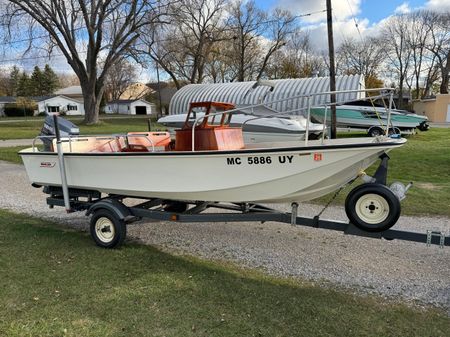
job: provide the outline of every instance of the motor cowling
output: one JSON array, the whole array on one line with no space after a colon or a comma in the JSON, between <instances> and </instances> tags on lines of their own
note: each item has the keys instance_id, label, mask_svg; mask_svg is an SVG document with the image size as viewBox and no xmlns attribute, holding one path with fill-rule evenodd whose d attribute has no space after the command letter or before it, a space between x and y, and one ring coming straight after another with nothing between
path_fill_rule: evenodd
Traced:
<instances>
[{"instance_id":1,"label":"motor cowling","mask_svg":"<svg viewBox=\"0 0 450 337\"><path fill-rule=\"evenodd\" d=\"M44 121L44 123L39 136L45 136L41 138L44 145L44 151L53 151L53 147L52 138L56 135L55 130L54 120L52 115L47 115ZM79 136L79 127L70 121L65 119L61 117L58 117L58 125L61 137L75 136Z\"/></svg>"}]
</instances>

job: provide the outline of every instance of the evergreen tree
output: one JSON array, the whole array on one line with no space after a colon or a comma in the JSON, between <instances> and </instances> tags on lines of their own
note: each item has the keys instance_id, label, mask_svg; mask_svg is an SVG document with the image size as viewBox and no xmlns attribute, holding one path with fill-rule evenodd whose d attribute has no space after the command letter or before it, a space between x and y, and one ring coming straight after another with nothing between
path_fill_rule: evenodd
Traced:
<instances>
[{"instance_id":1,"label":"evergreen tree","mask_svg":"<svg viewBox=\"0 0 450 337\"><path fill-rule=\"evenodd\" d=\"M44 76L42 72L38 66L35 66L33 72L29 81L30 92L28 93L34 96L40 96L44 95L44 83L45 81Z\"/></svg>"},{"instance_id":2,"label":"evergreen tree","mask_svg":"<svg viewBox=\"0 0 450 337\"><path fill-rule=\"evenodd\" d=\"M9 79L9 87L7 91L7 95L12 96L16 96L17 94L18 84L19 86L20 71L18 67L17 66L13 66L13 68L10 74Z\"/></svg>"},{"instance_id":3,"label":"evergreen tree","mask_svg":"<svg viewBox=\"0 0 450 337\"><path fill-rule=\"evenodd\" d=\"M59 86L59 80L57 75L56 74L48 64L46 64L44 70L42 74L43 80L42 91L42 95L49 95L54 93L55 91Z\"/></svg>"},{"instance_id":4,"label":"evergreen tree","mask_svg":"<svg viewBox=\"0 0 450 337\"><path fill-rule=\"evenodd\" d=\"M33 95L33 91L30 84L30 79L26 72L24 70L20 75L18 81L17 89L16 94L19 97L26 97L31 96Z\"/></svg>"}]
</instances>

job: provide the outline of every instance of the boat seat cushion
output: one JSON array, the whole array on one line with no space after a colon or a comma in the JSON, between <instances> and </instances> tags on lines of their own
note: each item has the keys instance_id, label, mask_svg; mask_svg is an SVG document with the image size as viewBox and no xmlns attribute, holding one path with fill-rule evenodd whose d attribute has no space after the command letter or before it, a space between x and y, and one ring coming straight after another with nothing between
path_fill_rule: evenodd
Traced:
<instances>
[{"instance_id":1,"label":"boat seat cushion","mask_svg":"<svg viewBox=\"0 0 450 337\"><path fill-rule=\"evenodd\" d=\"M148 151L153 151L153 148L159 148L164 147L165 150L168 150L171 142L170 133L166 132L130 132L126 135L128 135L128 142L130 151L135 151L135 150L147 148Z\"/></svg>"},{"instance_id":2,"label":"boat seat cushion","mask_svg":"<svg viewBox=\"0 0 450 337\"><path fill-rule=\"evenodd\" d=\"M216 127L212 128L199 129L195 131L195 151L220 150L235 150L244 148L244 143L241 128L221 127ZM191 151L192 147L192 129L185 129L183 130L176 130L176 134L175 151Z\"/></svg>"}]
</instances>

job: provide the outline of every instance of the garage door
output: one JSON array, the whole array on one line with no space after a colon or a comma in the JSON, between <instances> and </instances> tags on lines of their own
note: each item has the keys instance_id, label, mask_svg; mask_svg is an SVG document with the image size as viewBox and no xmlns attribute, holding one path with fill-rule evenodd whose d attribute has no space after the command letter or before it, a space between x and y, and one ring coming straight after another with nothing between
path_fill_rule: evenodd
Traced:
<instances>
[{"instance_id":1,"label":"garage door","mask_svg":"<svg viewBox=\"0 0 450 337\"><path fill-rule=\"evenodd\" d=\"M147 114L147 110L146 106L136 106L135 108L137 116L138 115L145 115Z\"/></svg>"}]
</instances>

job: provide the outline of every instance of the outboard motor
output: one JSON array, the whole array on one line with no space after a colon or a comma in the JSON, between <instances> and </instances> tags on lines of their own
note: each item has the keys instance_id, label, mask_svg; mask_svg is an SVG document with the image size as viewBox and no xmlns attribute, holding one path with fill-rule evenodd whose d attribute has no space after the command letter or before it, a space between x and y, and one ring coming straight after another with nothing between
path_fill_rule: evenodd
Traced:
<instances>
[{"instance_id":1,"label":"outboard motor","mask_svg":"<svg viewBox=\"0 0 450 337\"><path fill-rule=\"evenodd\" d=\"M57 117L58 125L61 137L75 136L79 136L79 127L73 123L61 117ZM53 115L47 115L45 119L44 124L41 130L40 136L56 136L55 131L54 124ZM43 141L45 151L53 151L53 147L52 138L42 138L42 143Z\"/></svg>"}]
</instances>

